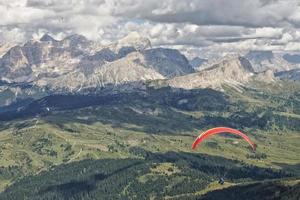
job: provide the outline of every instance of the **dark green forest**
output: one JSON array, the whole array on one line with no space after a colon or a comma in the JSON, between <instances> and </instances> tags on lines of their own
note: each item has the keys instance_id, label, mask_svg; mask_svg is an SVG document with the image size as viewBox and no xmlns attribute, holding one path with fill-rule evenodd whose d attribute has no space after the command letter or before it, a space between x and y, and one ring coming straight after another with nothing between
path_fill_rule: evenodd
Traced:
<instances>
[{"instance_id":1,"label":"dark green forest","mask_svg":"<svg viewBox=\"0 0 300 200\"><path fill-rule=\"evenodd\" d=\"M234 182L253 181L291 177L293 174L288 174L280 170L272 170L249 165L235 160L230 160L219 157L214 157L202 154L195 154L179 152L168 152L164 154L145 152L138 148L132 150L132 152L140 155L143 151L144 159L115 159L93 160L86 160L56 167L37 176L30 176L23 179L14 184L14 187L8 189L0 195L0 199L4 199L8 200L15 199L106 199L148 199L154 194L156 199L161 199L166 196L174 196L184 193L193 193L206 187L210 182L215 181L227 174L227 179ZM163 163L172 163L171 167L167 170L175 173L153 172L152 169Z\"/></svg>"}]
</instances>

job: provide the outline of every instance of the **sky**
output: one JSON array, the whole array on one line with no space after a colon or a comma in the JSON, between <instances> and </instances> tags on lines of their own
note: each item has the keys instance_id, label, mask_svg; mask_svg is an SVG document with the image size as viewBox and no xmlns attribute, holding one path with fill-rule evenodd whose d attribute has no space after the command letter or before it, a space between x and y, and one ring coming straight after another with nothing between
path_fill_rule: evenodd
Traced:
<instances>
[{"instance_id":1,"label":"sky","mask_svg":"<svg viewBox=\"0 0 300 200\"><path fill-rule=\"evenodd\" d=\"M0 0L0 43L13 43L23 42L29 39L41 37L45 32L59 39L71 34L81 34L92 40L96 40L106 44L123 37L131 32L137 32L141 35L149 38L154 46L162 46L180 49L191 55L207 52L230 52L256 50L300 51L300 0Z\"/></svg>"}]
</instances>

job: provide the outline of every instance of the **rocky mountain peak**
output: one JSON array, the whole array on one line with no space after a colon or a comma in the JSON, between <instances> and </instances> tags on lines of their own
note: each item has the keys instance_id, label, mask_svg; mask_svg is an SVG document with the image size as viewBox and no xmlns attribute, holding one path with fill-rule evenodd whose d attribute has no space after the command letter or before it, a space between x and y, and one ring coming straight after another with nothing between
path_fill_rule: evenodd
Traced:
<instances>
[{"instance_id":1,"label":"rocky mountain peak","mask_svg":"<svg viewBox=\"0 0 300 200\"><path fill-rule=\"evenodd\" d=\"M247 59L244 57L239 56L238 59L240 63L239 67L240 66L246 71L250 73L254 73L255 72L251 64L248 59Z\"/></svg>"},{"instance_id":2,"label":"rocky mountain peak","mask_svg":"<svg viewBox=\"0 0 300 200\"><path fill-rule=\"evenodd\" d=\"M224 84L228 84L232 86L237 87L243 84L246 84L254 74L254 71L249 61L244 58L239 56L235 57L228 57L221 61L220 63L216 64L209 68L202 70L198 72L179 77L176 77L168 81L172 87L185 88L183 89L205 88L209 87L216 89L221 89Z\"/></svg>"},{"instance_id":3,"label":"rocky mountain peak","mask_svg":"<svg viewBox=\"0 0 300 200\"><path fill-rule=\"evenodd\" d=\"M251 63L253 67L256 72L263 72L267 70L267 69L271 69L273 72L277 72L291 70L291 69L300 68L300 57L298 52L291 52L287 53L285 50L285 52L275 51L249 51L245 56Z\"/></svg>"},{"instance_id":4,"label":"rocky mountain peak","mask_svg":"<svg viewBox=\"0 0 300 200\"><path fill-rule=\"evenodd\" d=\"M189 64L189 62L186 57L177 50L173 49L159 48L152 48L154 49L149 49L144 51L142 54L144 55L145 63L147 66L151 66L152 67L158 71L163 75L168 78L171 78L177 76L193 73L194 71L193 67Z\"/></svg>"},{"instance_id":5,"label":"rocky mountain peak","mask_svg":"<svg viewBox=\"0 0 300 200\"><path fill-rule=\"evenodd\" d=\"M65 47L75 48L84 49L88 48L92 43L91 41L90 41L85 37L81 35L77 34L73 34L73 35L68 36L64 38L61 42Z\"/></svg>"},{"instance_id":6,"label":"rocky mountain peak","mask_svg":"<svg viewBox=\"0 0 300 200\"><path fill-rule=\"evenodd\" d=\"M214 65L210 68L206 69L207 70L215 69L216 70L221 70L224 74L224 75L232 77L232 76L236 74L247 73L254 73L254 70L251 64L246 58L239 56L235 57L232 57L226 58L219 63Z\"/></svg>"},{"instance_id":7,"label":"rocky mountain peak","mask_svg":"<svg viewBox=\"0 0 300 200\"><path fill-rule=\"evenodd\" d=\"M73 35L68 36L64 38L64 40L69 41L75 43L81 43L88 42L88 39L85 37L81 35L77 34L73 34Z\"/></svg>"},{"instance_id":8,"label":"rocky mountain peak","mask_svg":"<svg viewBox=\"0 0 300 200\"><path fill-rule=\"evenodd\" d=\"M56 42L56 40L47 33L43 35L40 39L41 42Z\"/></svg>"},{"instance_id":9,"label":"rocky mountain peak","mask_svg":"<svg viewBox=\"0 0 300 200\"><path fill-rule=\"evenodd\" d=\"M1 79L11 82L26 83L32 83L40 87L46 87L58 91L63 88L66 91L79 91L85 88L91 88L95 89L109 85L118 86L124 84L140 82L145 80L166 79L170 86L180 88L190 89L197 88L209 88L221 89L225 84L237 87L241 85L246 85L253 79L270 82L276 80L272 70L265 70L261 73L258 73L248 59L239 55L229 55L211 64L207 67L201 67L197 73L186 57L177 50L165 48L152 48L149 40L136 33L132 33L119 41L109 46L102 46L96 49L92 50L95 42L87 40L84 36L78 35L71 35L60 41L53 39L50 35L46 34L38 41L29 41L21 46L15 46L5 53L0 60L0 71ZM208 63L204 59L196 58L193 60L197 63L202 62ZM287 75L283 77L291 77Z\"/></svg>"},{"instance_id":10,"label":"rocky mountain peak","mask_svg":"<svg viewBox=\"0 0 300 200\"><path fill-rule=\"evenodd\" d=\"M142 36L138 33L137 32L133 32L129 34L128 35L121 39L117 42L117 46L121 48L122 47L134 47L136 50L141 51L146 49L151 48L151 43L149 39Z\"/></svg>"}]
</instances>

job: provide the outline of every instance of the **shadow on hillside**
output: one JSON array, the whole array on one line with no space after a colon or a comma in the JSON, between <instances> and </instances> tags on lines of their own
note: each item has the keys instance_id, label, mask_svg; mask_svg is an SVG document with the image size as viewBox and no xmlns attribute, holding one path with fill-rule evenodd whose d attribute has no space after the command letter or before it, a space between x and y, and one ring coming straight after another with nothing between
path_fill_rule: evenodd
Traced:
<instances>
[{"instance_id":1,"label":"shadow on hillside","mask_svg":"<svg viewBox=\"0 0 300 200\"><path fill-rule=\"evenodd\" d=\"M300 177L300 163L295 164L291 164L281 163L273 162L273 164L278 166L282 168L283 171L288 171L299 177Z\"/></svg>"},{"instance_id":2,"label":"shadow on hillside","mask_svg":"<svg viewBox=\"0 0 300 200\"><path fill-rule=\"evenodd\" d=\"M140 162L136 162L134 163L129 165L118 169L110 173L97 173L92 175L88 178L85 180L79 181L75 180L65 183L48 187L43 190L40 191L41 194L54 191L59 191L57 192L61 193L67 198L71 195L69 194L76 195L76 193L79 193L91 191L96 189L96 186L97 182L100 182L111 177L112 176L116 175L129 169L142 163Z\"/></svg>"},{"instance_id":3,"label":"shadow on hillside","mask_svg":"<svg viewBox=\"0 0 300 200\"><path fill-rule=\"evenodd\" d=\"M288 186L278 181L271 181L267 182L262 182L245 185L240 185L218 190L213 191L208 193L203 196L197 196L193 199L204 200L221 200L226 199L237 200L244 199L242 200L263 199L286 199L295 200L299 199L300 195L300 184L292 185L293 186Z\"/></svg>"},{"instance_id":4,"label":"shadow on hillside","mask_svg":"<svg viewBox=\"0 0 300 200\"><path fill-rule=\"evenodd\" d=\"M245 127L258 128L265 128L267 119L260 117L255 113L248 113L244 111L238 111L239 106L229 100L229 99L224 93L210 89L200 89L188 90L167 87L158 89L148 88L144 93L140 92L134 93L120 93L112 95L99 96L87 95L56 95L48 96L33 102L19 112L9 112L0 114L0 120L4 120L18 118L24 119L39 115L45 120L64 129L64 124L68 124L76 122L90 125L94 123L99 122L112 125L112 127L145 132L151 134L186 134L183 132L189 132L200 129L217 126L227 126L242 129ZM188 111L198 111L205 114L200 117L196 117L188 113ZM231 113L228 117L216 114L225 111ZM79 119L78 117L88 118L87 120ZM155 113L157 108L159 112Z\"/></svg>"},{"instance_id":5,"label":"shadow on hillside","mask_svg":"<svg viewBox=\"0 0 300 200\"><path fill-rule=\"evenodd\" d=\"M210 111L203 111L207 113L200 117L193 116L190 114L171 107L159 105L145 105L145 102L142 109L147 109L152 111L158 108L161 112L156 115L144 113L138 113L131 108L138 105L127 104L111 106L103 106L97 107L97 111L68 111L64 113L59 113L45 117L44 119L52 124L57 125L61 130L77 132L75 127L74 130L70 130L70 126L74 123L92 125L95 123L100 122L103 124L109 125L113 128L118 128L131 131L144 132L150 134L154 134L181 135L186 136L188 132L193 132L197 130L206 129L211 127L226 126L241 129L246 127L251 128L263 128L266 126L265 119L261 118L254 114L243 112L237 113L233 113L229 116L225 117L214 115L210 115ZM77 118L84 118L87 117L86 120Z\"/></svg>"},{"instance_id":6,"label":"shadow on hillside","mask_svg":"<svg viewBox=\"0 0 300 200\"><path fill-rule=\"evenodd\" d=\"M199 154L179 152L153 153L138 147L130 148L130 153L141 158L114 159L90 160L85 160L57 166L50 170L35 176L26 177L12 185L4 192L0 194L0 198L9 200L25 196L31 199L98 199L122 199L120 195L138 195L139 198L148 198L149 193L159 195L171 195L194 192L205 188L208 184L217 180L221 177L225 177L226 181L237 181L246 179L255 180L273 179L287 177L287 174L269 169L252 166L235 160L226 159L218 156L212 156L204 154ZM171 163L171 167L165 169L157 167L164 163ZM154 173L153 169L167 170L172 175L168 175L163 171ZM150 179L144 179L148 173L152 174ZM171 189L164 192L164 188L169 187L167 186L172 185ZM124 193L125 188L128 193Z\"/></svg>"},{"instance_id":7,"label":"shadow on hillside","mask_svg":"<svg viewBox=\"0 0 300 200\"><path fill-rule=\"evenodd\" d=\"M111 172L93 173L89 177L82 181L72 180L68 182L54 186L50 186L39 192L44 193L55 191L59 192L67 196L71 193L74 194L80 192L90 191L96 189L98 183L109 179L113 176L117 176L121 173L127 174L129 170L139 168L138 165L147 165L153 163L172 163L182 169L182 175L185 175L201 179L201 177L205 175L215 177L215 179L226 174L226 179L229 180L248 178L255 180L278 178L286 176L284 173L273 171L269 169L261 168L255 166L251 166L235 161L216 156L212 156L204 154L195 154L180 152L154 153L148 152L142 149L137 148L131 152L137 152L138 155L141 155L139 151L143 151L144 161L136 161L132 164L116 169ZM104 160L93 161L96 166L105 161ZM117 160L110 160L110 162L120 162ZM66 165L66 167L71 167L70 165Z\"/></svg>"}]
</instances>

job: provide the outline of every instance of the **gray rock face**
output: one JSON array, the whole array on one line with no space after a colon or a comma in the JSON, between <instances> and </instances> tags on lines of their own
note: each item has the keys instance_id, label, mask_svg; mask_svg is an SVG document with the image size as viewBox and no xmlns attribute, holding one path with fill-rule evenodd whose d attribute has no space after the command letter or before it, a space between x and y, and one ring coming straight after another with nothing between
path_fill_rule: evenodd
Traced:
<instances>
[{"instance_id":1,"label":"gray rock face","mask_svg":"<svg viewBox=\"0 0 300 200\"><path fill-rule=\"evenodd\" d=\"M1 57L6 53L10 50L8 49L10 49L14 46L16 46L16 44L12 43L0 43L0 57Z\"/></svg>"},{"instance_id":2,"label":"gray rock face","mask_svg":"<svg viewBox=\"0 0 300 200\"><path fill-rule=\"evenodd\" d=\"M116 86L124 84L149 80L164 79L165 77L150 67L146 67L139 62L142 58L141 53L135 52L123 58L115 60L114 62L108 62L104 64L100 67L95 67L92 72L85 72L81 69L76 69L74 72L65 74L65 75L54 78L48 78L39 80L37 84L42 87L45 86L49 87L54 90L62 90L77 91L94 88L102 88L108 85L112 85Z\"/></svg>"},{"instance_id":3,"label":"gray rock face","mask_svg":"<svg viewBox=\"0 0 300 200\"><path fill-rule=\"evenodd\" d=\"M104 87L107 85L120 85L125 83L168 78L187 74L193 72L193 68L189 64L187 59L177 50L159 48L155 49L151 49L151 44L149 40L141 37L136 34L132 34L111 45L101 47L94 42L87 40L84 36L76 35L69 36L60 41L53 39L50 35L46 34L38 41L33 40L29 41L22 46L15 46L2 56L0 60L0 69L1 79L8 82L29 83L42 87L48 87L57 90L75 91L93 87Z\"/></svg>"},{"instance_id":4,"label":"gray rock face","mask_svg":"<svg viewBox=\"0 0 300 200\"><path fill-rule=\"evenodd\" d=\"M218 64L214 65L211 67L198 72L179 77L176 77L170 80L169 81L169 85L173 87L180 88L188 89L201 88L207 88L222 89L223 84L228 84L232 86L237 86L247 83L254 74L254 70L248 60L242 57L238 57L236 58L229 58L224 60Z\"/></svg>"},{"instance_id":5,"label":"gray rock face","mask_svg":"<svg viewBox=\"0 0 300 200\"><path fill-rule=\"evenodd\" d=\"M5 54L4 54L0 60L1 78L10 82L30 82L35 81L47 74L47 76L57 76L57 75L72 71L76 65L79 61L78 57L87 53L87 50L83 49L75 48L70 44L66 44L65 40L61 41L57 41L52 38L48 35L44 35L39 41L29 41L22 46L16 46L12 48Z\"/></svg>"},{"instance_id":6,"label":"gray rock face","mask_svg":"<svg viewBox=\"0 0 300 200\"><path fill-rule=\"evenodd\" d=\"M256 72L261 72L265 71L269 69L275 72L281 71L292 70L290 69L300 68L300 55L294 54L287 54L282 52L262 51L249 51L245 56L251 63L253 67Z\"/></svg>"},{"instance_id":7,"label":"gray rock face","mask_svg":"<svg viewBox=\"0 0 300 200\"><path fill-rule=\"evenodd\" d=\"M0 59L0 79L9 83L29 84L42 88L47 88L53 91L64 91L68 92L89 91L96 89L107 87L119 87L122 85L141 85L140 83L148 80L170 79L166 81L170 86L187 89L208 87L218 89L222 89L223 85L227 84L237 87L247 84L249 81L254 79L260 81L271 82L276 80L273 73L283 68L294 67L298 65L298 59L297 55L288 55L280 54L281 60L278 53L259 51L250 52L246 55L250 61L245 57L237 56L228 56L214 64L198 69L199 71L195 73L194 67L204 62L206 66L209 62L203 59L196 58L189 62L186 57L177 50L162 48L152 48L149 40L140 36L135 32L116 42L106 46L100 46L97 42L89 41L85 37L78 35L71 35L62 40L56 40L46 33L40 40L31 40L21 46L15 46L9 49ZM290 71L285 73L276 74L279 78L286 79L298 80L298 75L298 71ZM294 62L287 67L283 64L289 62ZM278 67L274 68L276 65L286 67Z\"/></svg>"},{"instance_id":8,"label":"gray rock face","mask_svg":"<svg viewBox=\"0 0 300 200\"><path fill-rule=\"evenodd\" d=\"M49 35L48 34L44 34L40 39L40 41L45 42L58 42L56 40Z\"/></svg>"},{"instance_id":9,"label":"gray rock face","mask_svg":"<svg viewBox=\"0 0 300 200\"><path fill-rule=\"evenodd\" d=\"M86 50L92 45L91 41L88 40L83 36L76 34L66 37L63 41L62 39L61 43L62 43L64 47L75 49Z\"/></svg>"},{"instance_id":10,"label":"gray rock face","mask_svg":"<svg viewBox=\"0 0 300 200\"><path fill-rule=\"evenodd\" d=\"M208 61L207 59L203 59L198 57L193 58L190 62L189 62L192 67L196 70L201 70L201 65L207 62Z\"/></svg>"},{"instance_id":11,"label":"gray rock face","mask_svg":"<svg viewBox=\"0 0 300 200\"><path fill-rule=\"evenodd\" d=\"M143 52L143 55L145 59L145 65L153 67L153 68L164 76L168 78L170 78L194 72L194 70L190 64L189 63L185 56L182 55L178 50L170 49L157 48L155 49L150 49Z\"/></svg>"},{"instance_id":12,"label":"gray rock face","mask_svg":"<svg viewBox=\"0 0 300 200\"><path fill-rule=\"evenodd\" d=\"M14 46L16 47L11 48L2 58L0 61L0 70L1 76L5 77L8 79L15 78L18 80L17 81L27 77L32 73L32 69L30 67L30 60L27 59L25 55L26 55L22 47L18 46Z\"/></svg>"},{"instance_id":13,"label":"gray rock face","mask_svg":"<svg viewBox=\"0 0 300 200\"><path fill-rule=\"evenodd\" d=\"M300 69L292 69L294 70L283 71L275 73L275 76L283 80L289 80L296 81L300 81Z\"/></svg>"}]
</instances>

